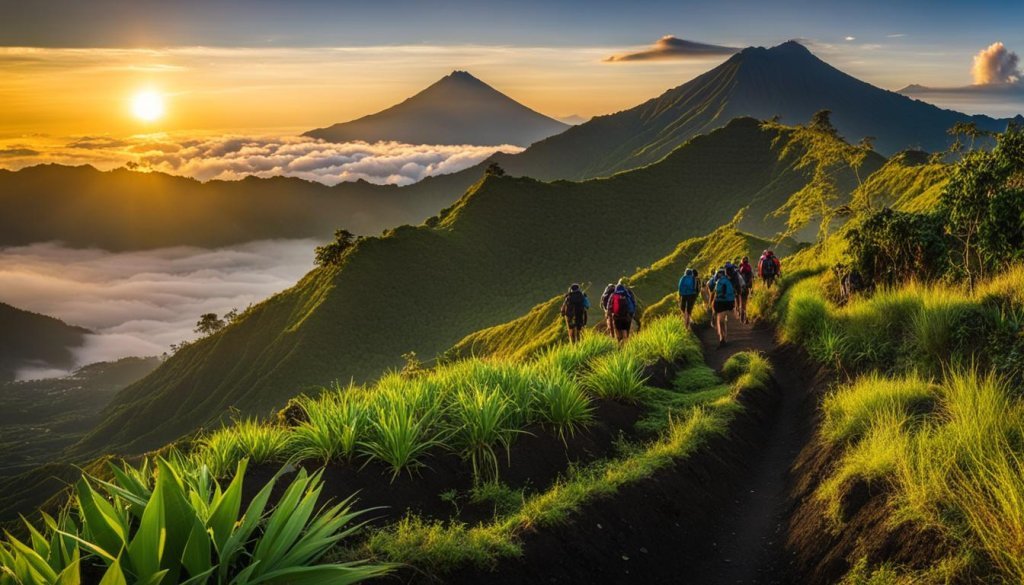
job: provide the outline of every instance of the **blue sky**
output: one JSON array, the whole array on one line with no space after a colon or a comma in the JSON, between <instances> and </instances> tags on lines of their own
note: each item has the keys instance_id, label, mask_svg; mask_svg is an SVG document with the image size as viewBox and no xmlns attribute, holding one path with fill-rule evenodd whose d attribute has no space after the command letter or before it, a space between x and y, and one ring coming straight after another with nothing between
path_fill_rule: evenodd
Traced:
<instances>
[{"instance_id":1,"label":"blue sky","mask_svg":"<svg viewBox=\"0 0 1024 585\"><path fill-rule=\"evenodd\" d=\"M974 47L998 39L1011 46L1024 45L1024 2L985 0L976 1L872 0L845 2L834 0L725 0L716 2L670 1L614 2L606 0L554 1L424 0L328 1L162 1L4 0L0 36L5 45L94 47L203 45L208 46L304 46L461 43L559 46L633 44L669 34L719 43L761 44L798 36L833 41L849 36L878 42L900 33L908 44Z\"/></svg>"}]
</instances>

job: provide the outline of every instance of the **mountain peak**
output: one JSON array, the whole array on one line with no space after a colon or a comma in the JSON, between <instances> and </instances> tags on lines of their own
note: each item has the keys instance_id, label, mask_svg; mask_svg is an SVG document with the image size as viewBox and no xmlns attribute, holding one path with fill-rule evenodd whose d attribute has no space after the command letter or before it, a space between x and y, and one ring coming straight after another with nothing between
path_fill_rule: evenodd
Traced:
<instances>
[{"instance_id":1,"label":"mountain peak","mask_svg":"<svg viewBox=\"0 0 1024 585\"><path fill-rule=\"evenodd\" d=\"M537 112L521 104L464 70L454 70L421 91L394 106L358 119L310 131L305 135L334 142L361 140L372 142L383 140L419 144L527 145L568 129L567 125Z\"/></svg>"},{"instance_id":2,"label":"mountain peak","mask_svg":"<svg viewBox=\"0 0 1024 585\"><path fill-rule=\"evenodd\" d=\"M451 73L441 80L447 79L463 81L469 81L479 83L484 83L467 71L461 70L453 70Z\"/></svg>"}]
</instances>

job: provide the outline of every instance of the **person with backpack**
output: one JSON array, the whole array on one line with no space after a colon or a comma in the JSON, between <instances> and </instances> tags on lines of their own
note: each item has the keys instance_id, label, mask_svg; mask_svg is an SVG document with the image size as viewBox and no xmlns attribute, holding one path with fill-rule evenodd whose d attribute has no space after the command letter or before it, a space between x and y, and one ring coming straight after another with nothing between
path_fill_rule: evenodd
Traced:
<instances>
[{"instance_id":1,"label":"person with backpack","mask_svg":"<svg viewBox=\"0 0 1024 585\"><path fill-rule=\"evenodd\" d=\"M601 307L604 312L604 316L608 334L614 339L616 338L615 334L614 325L610 304L611 298L615 291L616 285L611 283L609 283L603 292L601 298Z\"/></svg>"},{"instance_id":2,"label":"person with backpack","mask_svg":"<svg viewBox=\"0 0 1024 585\"><path fill-rule=\"evenodd\" d=\"M718 272L714 280L714 287L712 295L712 308L716 324L716 328L720 342L719 347L725 346L727 342L727 330L728 312L735 310L736 291L732 280L727 276L725 268L721 268Z\"/></svg>"},{"instance_id":3,"label":"person with backpack","mask_svg":"<svg viewBox=\"0 0 1024 585\"><path fill-rule=\"evenodd\" d=\"M621 343L628 339L632 322L636 309L636 305L629 294L626 286L622 284L618 284L609 302L612 318L614 335L616 339Z\"/></svg>"},{"instance_id":4,"label":"person with backpack","mask_svg":"<svg viewBox=\"0 0 1024 585\"><path fill-rule=\"evenodd\" d=\"M781 263L771 250L766 250L759 261L758 272L758 276L764 281L766 289L770 289L776 279L781 276Z\"/></svg>"},{"instance_id":5,"label":"person with backpack","mask_svg":"<svg viewBox=\"0 0 1024 585\"><path fill-rule=\"evenodd\" d=\"M687 329L691 328L692 312L700 291L701 286L698 272L692 268L687 268L678 283L678 291L680 308L684 318L684 322Z\"/></svg>"},{"instance_id":6,"label":"person with backpack","mask_svg":"<svg viewBox=\"0 0 1024 585\"><path fill-rule=\"evenodd\" d=\"M581 289L579 285L574 283L570 287L568 292L564 295L564 299L561 308L561 314L565 321L567 326L569 339L570 343L577 343L581 338L583 328L586 326L588 318L588 310L590 306L589 300L585 292Z\"/></svg>"},{"instance_id":7,"label":"person with backpack","mask_svg":"<svg viewBox=\"0 0 1024 585\"><path fill-rule=\"evenodd\" d=\"M628 285L628 280L624 277L620 277L617 286L621 286L625 288L627 294L634 308L631 316L631 320L636 322L638 332L641 328L640 309L640 304L633 290Z\"/></svg>"},{"instance_id":8,"label":"person with backpack","mask_svg":"<svg viewBox=\"0 0 1024 585\"><path fill-rule=\"evenodd\" d=\"M748 256L743 256L738 266L738 269L746 284L748 294L752 291L754 284L754 271L752 266L749 262Z\"/></svg>"}]
</instances>

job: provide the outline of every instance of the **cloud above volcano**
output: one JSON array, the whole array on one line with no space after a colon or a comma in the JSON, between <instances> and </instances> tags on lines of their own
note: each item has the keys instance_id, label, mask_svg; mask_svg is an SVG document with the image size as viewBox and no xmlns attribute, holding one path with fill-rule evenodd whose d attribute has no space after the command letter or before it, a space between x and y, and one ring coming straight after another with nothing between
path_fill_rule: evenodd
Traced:
<instances>
[{"instance_id":1,"label":"cloud above volcano","mask_svg":"<svg viewBox=\"0 0 1024 585\"><path fill-rule=\"evenodd\" d=\"M731 55L741 50L736 48L690 41L670 35L666 35L661 38L650 47L639 51L608 56L604 61L611 62L648 61L661 60L682 60L702 57Z\"/></svg>"}]
</instances>

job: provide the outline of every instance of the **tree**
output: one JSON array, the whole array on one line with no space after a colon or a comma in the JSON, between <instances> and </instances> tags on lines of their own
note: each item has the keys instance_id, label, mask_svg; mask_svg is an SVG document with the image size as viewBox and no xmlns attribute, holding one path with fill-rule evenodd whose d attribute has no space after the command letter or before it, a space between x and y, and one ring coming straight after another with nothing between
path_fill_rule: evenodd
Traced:
<instances>
[{"instance_id":1,"label":"tree","mask_svg":"<svg viewBox=\"0 0 1024 585\"><path fill-rule=\"evenodd\" d=\"M826 109L822 109L813 114L809 123L809 128L821 132L834 136L838 136L838 132L831 122L831 110Z\"/></svg>"},{"instance_id":2,"label":"tree","mask_svg":"<svg viewBox=\"0 0 1024 585\"><path fill-rule=\"evenodd\" d=\"M203 335L206 336L214 333L226 326L226 322L215 313L206 313L201 316L195 327L194 331Z\"/></svg>"},{"instance_id":3,"label":"tree","mask_svg":"<svg viewBox=\"0 0 1024 585\"><path fill-rule=\"evenodd\" d=\"M345 253L349 250L361 239L346 229L338 229L335 232L333 241L322 246L315 247L315 264L322 267L339 264Z\"/></svg>"},{"instance_id":4,"label":"tree","mask_svg":"<svg viewBox=\"0 0 1024 585\"><path fill-rule=\"evenodd\" d=\"M506 174L503 168L496 162L492 162L485 168L485 176L503 176Z\"/></svg>"},{"instance_id":5,"label":"tree","mask_svg":"<svg viewBox=\"0 0 1024 585\"><path fill-rule=\"evenodd\" d=\"M988 273L1024 258L1024 129L1011 123L1004 133L995 135L996 145L991 150L979 149L969 151L955 164L941 195L942 208L948 215L948 231L959 242L963 260L963 268L971 284Z\"/></svg>"}]
</instances>

